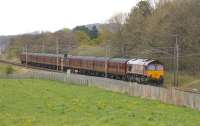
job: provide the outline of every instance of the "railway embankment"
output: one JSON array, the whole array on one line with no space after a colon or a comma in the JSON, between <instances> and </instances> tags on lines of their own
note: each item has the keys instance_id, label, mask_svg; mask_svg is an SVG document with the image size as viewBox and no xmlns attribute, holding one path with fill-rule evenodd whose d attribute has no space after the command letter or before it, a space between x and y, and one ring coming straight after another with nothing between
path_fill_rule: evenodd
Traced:
<instances>
[{"instance_id":1,"label":"railway embankment","mask_svg":"<svg viewBox=\"0 0 200 126\"><path fill-rule=\"evenodd\" d=\"M39 126L43 125L48 126L108 126L155 126L159 125L166 126L181 126L185 125L190 126L200 126L200 111L196 111L191 109L182 107L178 107L173 105L164 104L157 101L143 99L136 97L130 97L124 94L116 93L97 88L84 86L71 85L71 83L65 83L57 81L46 80L36 79L0 79L0 120L0 126Z\"/></svg>"},{"instance_id":2,"label":"railway embankment","mask_svg":"<svg viewBox=\"0 0 200 126\"><path fill-rule=\"evenodd\" d=\"M40 79L55 80L64 82L73 84L77 84L83 86L87 86L96 87L115 92L123 93L128 95L131 96L137 96L143 98L155 100L158 100L164 103L171 104L179 106L183 106L188 107L194 109L200 110L200 95L199 93L183 91L175 88L168 88L158 87L147 85L142 85L140 84L111 79L98 77L81 75L66 73L59 73L47 71L35 70L36 71L31 71L27 73L22 73L6 75L0 75L0 78L19 79L31 79L29 78L36 79Z\"/></svg>"}]
</instances>

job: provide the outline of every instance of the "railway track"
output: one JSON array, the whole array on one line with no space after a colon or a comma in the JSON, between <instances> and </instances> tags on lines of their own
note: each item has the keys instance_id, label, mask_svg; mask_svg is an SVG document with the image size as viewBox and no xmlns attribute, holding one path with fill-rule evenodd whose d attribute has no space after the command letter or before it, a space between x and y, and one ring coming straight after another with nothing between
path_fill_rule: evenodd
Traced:
<instances>
[{"instance_id":1,"label":"railway track","mask_svg":"<svg viewBox=\"0 0 200 126\"><path fill-rule=\"evenodd\" d=\"M25 65L18 63L4 60L0 60L0 63L7 64L20 67L34 70L41 70L46 71L60 73L64 73L61 71L59 71L46 68L37 67ZM178 90L186 92L190 92L200 94L200 91L195 91L191 89L175 88Z\"/></svg>"},{"instance_id":2,"label":"railway track","mask_svg":"<svg viewBox=\"0 0 200 126\"><path fill-rule=\"evenodd\" d=\"M6 64L19 67L30 69L35 70L43 70L47 71L52 72L62 73L62 71L59 71L46 68L37 67L25 65L18 63L5 60L0 60L0 63Z\"/></svg>"}]
</instances>

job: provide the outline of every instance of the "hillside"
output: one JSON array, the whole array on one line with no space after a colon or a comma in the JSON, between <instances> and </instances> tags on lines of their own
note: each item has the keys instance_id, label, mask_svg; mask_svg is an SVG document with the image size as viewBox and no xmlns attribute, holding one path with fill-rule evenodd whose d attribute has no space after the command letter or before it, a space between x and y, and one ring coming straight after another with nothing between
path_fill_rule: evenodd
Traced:
<instances>
[{"instance_id":1,"label":"hillside","mask_svg":"<svg viewBox=\"0 0 200 126\"><path fill-rule=\"evenodd\" d=\"M186 108L163 104L157 101L144 100L139 98L126 96L121 94L104 91L100 89L94 88L76 86L70 85L66 85L60 82L44 80L1 80L0 83L0 125L5 126L74 126L134 126L153 126L157 125L162 126L181 126L185 125L190 126L196 126L200 125L200 112Z\"/></svg>"}]
</instances>

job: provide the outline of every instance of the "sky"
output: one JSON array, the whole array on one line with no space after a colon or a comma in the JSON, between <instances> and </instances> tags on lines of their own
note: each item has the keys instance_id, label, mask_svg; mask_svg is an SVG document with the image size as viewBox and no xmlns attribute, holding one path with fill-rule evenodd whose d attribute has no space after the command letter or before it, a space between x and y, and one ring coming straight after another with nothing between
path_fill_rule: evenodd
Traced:
<instances>
[{"instance_id":1,"label":"sky","mask_svg":"<svg viewBox=\"0 0 200 126\"><path fill-rule=\"evenodd\" d=\"M8 35L21 34L29 32L40 31L55 31L64 28L72 28L78 25L90 24L95 23L103 23L111 17L116 14L122 12L130 12L131 8L136 5L139 0L0 0L0 35Z\"/></svg>"}]
</instances>

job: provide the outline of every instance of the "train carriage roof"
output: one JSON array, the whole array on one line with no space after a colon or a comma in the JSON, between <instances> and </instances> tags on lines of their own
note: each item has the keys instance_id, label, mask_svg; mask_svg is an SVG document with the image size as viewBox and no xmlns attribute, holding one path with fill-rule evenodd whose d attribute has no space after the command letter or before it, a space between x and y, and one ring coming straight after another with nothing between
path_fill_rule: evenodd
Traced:
<instances>
[{"instance_id":1,"label":"train carriage roof","mask_svg":"<svg viewBox=\"0 0 200 126\"><path fill-rule=\"evenodd\" d=\"M96 60L97 61L104 62L110 59L111 58L105 57L96 57L95 61Z\"/></svg>"},{"instance_id":2,"label":"train carriage roof","mask_svg":"<svg viewBox=\"0 0 200 126\"><path fill-rule=\"evenodd\" d=\"M60 57L64 58L64 54L56 54L42 53L27 53L27 55L40 56L54 57ZM24 55L26 55L26 53L21 53Z\"/></svg>"},{"instance_id":3,"label":"train carriage roof","mask_svg":"<svg viewBox=\"0 0 200 126\"><path fill-rule=\"evenodd\" d=\"M95 60L96 58L97 57L89 56L74 56L70 55L66 58L74 59L87 60Z\"/></svg>"},{"instance_id":4,"label":"train carriage roof","mask_svg":"<svg viewBox=\"0 0 200 126\"><path fill-rule=\"evenodd\" d=\"M121 58L112 58L108 61L110 62L121 63L125 63L131 59Z\"/></svg>"},{"instance_id":5,"label":"train carriage roof","mask_svg":"<svg viewBox=\"0 0 200 126\"><path fill-rule=\"evenodd\" d=\"M152 63L161 63L159 61L150 59L132 59L128 61L127 64L138 65L146 65L146 66Z\"/></svg>"}]
</instances>

